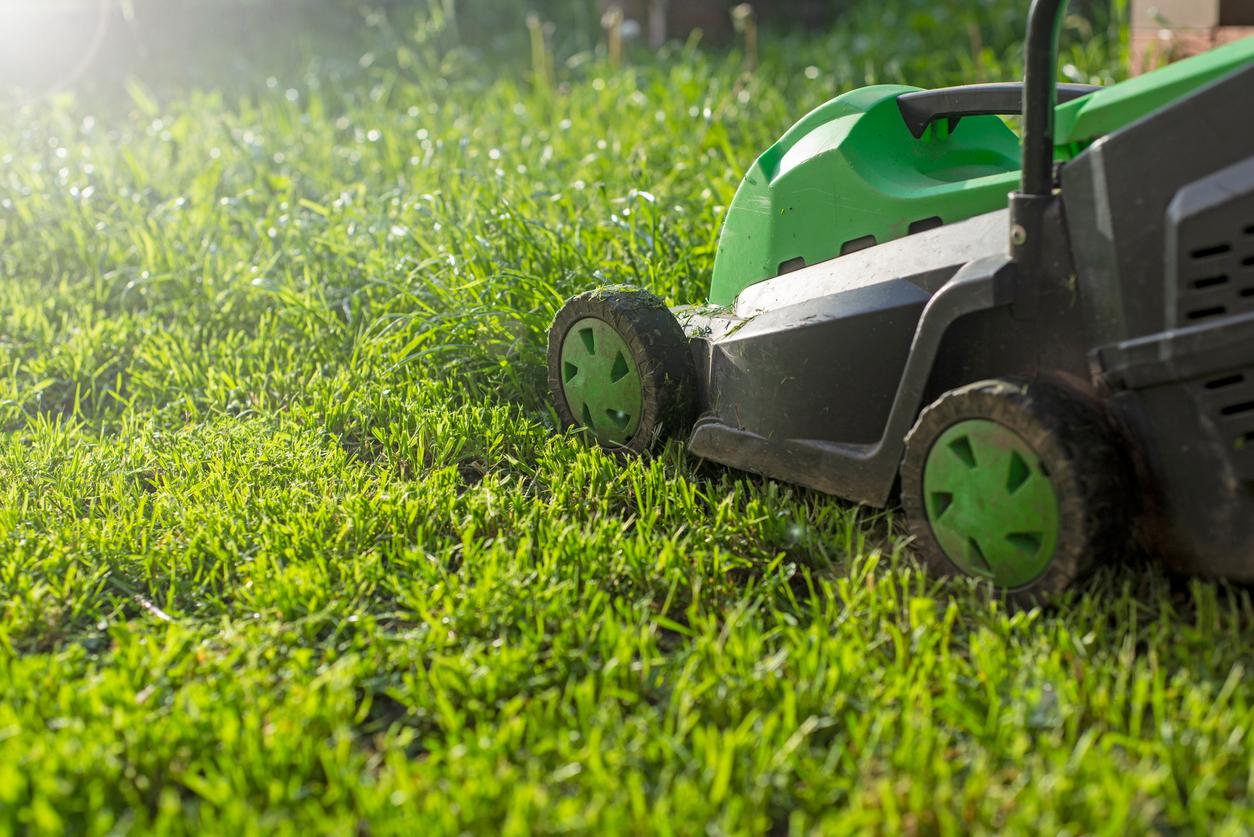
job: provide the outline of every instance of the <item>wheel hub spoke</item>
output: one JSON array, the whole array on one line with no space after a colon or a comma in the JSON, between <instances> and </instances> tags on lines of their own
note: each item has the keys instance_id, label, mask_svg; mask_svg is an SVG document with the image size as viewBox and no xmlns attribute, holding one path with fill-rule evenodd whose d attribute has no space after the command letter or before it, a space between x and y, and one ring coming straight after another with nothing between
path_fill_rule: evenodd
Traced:
<instances>
[{"instance_id":1,"label":"wheel hub spoke","mask_svg":"<svg viewBox=\"0 0 1254 837\"><path fill-rule=\"evenodd\" d=\"M643 404L643 394L641 378L629 347L623 338L605 321L595 318L584 318L573 325L564 340L561 353L563 390L571 412L601 440L622 443L629 440L639 425Z\"/></svg>"},{"instance_id":2,"label":"wheel hub spoke","mask_svg":"<svg viewBox=\"0 0 1254 837\"><path fill-rule=\"evenodd\" d=\"M1052 558L1058 535L1058 507L1055 489L1035 452L1022 437L1003 425L987 420L966 420L951 427L939 436L928 453L924 474L924 501L929 522L939 544L952 561L971 574L985 577L1004 587L1022 586L1043 572Z\"/></svg>"}]
</instances>

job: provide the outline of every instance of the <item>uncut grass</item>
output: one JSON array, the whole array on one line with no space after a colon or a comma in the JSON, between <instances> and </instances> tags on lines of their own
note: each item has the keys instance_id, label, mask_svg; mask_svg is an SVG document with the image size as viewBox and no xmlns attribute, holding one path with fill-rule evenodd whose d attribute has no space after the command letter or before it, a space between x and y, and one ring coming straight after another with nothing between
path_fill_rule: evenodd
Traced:
<instances>
[{"instance_id":1,"label":"uncut grass","mask_svg":"<svg viewBox=\"0 0 1254 837\"><path fill-rule=\"evenodd\" d=\"M989 46L976 65L891 49L847 31L777 49L756 75L691 49L617 71L578 55L551 86L524 81L525 65L486 66L464 50L359 65L323 59L304 75L230 92L137 83L118 104L71 97L33 106L0 127L0 535L0 831L347 831L662 831L1249 831L1252 775L1250 657L1254 612L1248 592L1206 582L1170 582L1146 567L1112 568L1059 608L1011 614L976 588L925 580L892 517L690 460L675 443L655 458L623 462L553 431L544 393L544 329L565 296L601 283L638 283L679 304L702 298L720 218L746 163L803 111L850 85L904 79L931 85L1014 74L1014 49ZM1112 56L1089 43L1068 52L1073 73L1109 79Z\"/></svg>"}]
</instances>

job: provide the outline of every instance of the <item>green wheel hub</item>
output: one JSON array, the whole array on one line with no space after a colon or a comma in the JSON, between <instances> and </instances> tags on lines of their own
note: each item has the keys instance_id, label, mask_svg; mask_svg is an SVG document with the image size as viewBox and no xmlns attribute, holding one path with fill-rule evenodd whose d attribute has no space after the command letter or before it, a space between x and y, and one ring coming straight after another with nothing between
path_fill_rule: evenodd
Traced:
<instances>
[{"instance_id":1,"label":"green wheel hub","mask_svg":"<svg viewBox=\"0 0 1254 837\"><path fill-rule=\"evenodd\" d=\"M642 379L630 349L620 334L609 323L591 316L575 322L563 339L561 350L561 376L563 393L572 414L603 443L622 444L631 439L639 425L644 401Z\"/></svg>"},{"instance_id":2,"label":"green wheel hub","mask_svg":"<svg viewBox=\"0 0 1254 837\"><path fill-rule=\"evenodd\" d=\"M1045 571L1054 555L1059 533L1059 507L1055 487L1035 451L1018 433L995 421L971 418L952 425L937 438L926 456L923 475L924 505L928 521L940 547L954 564L969 574L991 580L999 588L1017 588L1030 583Z\"/></svg>"}]
</instances>

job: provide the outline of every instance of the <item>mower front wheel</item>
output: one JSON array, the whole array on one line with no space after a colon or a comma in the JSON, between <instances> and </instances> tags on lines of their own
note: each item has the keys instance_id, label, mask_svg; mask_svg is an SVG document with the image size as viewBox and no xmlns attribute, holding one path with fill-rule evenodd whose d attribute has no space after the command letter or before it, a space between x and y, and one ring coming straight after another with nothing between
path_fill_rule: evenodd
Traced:
<instances>
[{"instance_id":1,"label":"mower front wheel","mask_svg":"<svg viewBox=\"0 0 1254 837\"><path fill-rule=\"evenodd\" d=\"M940 575L965 575L983 578L1015 602L1030 603L1047 599L1085 576L1098 563L1119 554L1130 538L1124 482L1126 470L1109 425L1099 408L1049 385L995 379L952 390L923 411L908 437L901 472L902 503L920 556L928 569Z\"/></svg>"},{"instance_id":2,"label":"mower front wheel","mask_svg":"<svg viewBox=\"0 0 1254 837\"><path fill-rule=\"evenodd\" d=\"M646 291L628 288L608 288L572 296L558 312L549 331L548 378L556 412L564 427L583 427L602 447L623 452L645 453L660 441L688 429L694 404L695 375L689 344L677 320L661 299Z\"/></svg>"}]
</instances>

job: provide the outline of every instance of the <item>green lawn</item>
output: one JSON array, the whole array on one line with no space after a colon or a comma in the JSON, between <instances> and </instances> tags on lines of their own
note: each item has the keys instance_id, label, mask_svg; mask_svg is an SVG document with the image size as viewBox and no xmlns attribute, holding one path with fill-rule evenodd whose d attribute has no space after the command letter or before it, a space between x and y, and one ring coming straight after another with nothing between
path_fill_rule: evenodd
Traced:
<instances>
[{"instance_id":1,"label":"green lawn","mask_svg":"<svg viewBox=\"0 0 1254 837\"><path fill-rule=\"evenodd\" d=\"M146 830L237 833L667 832L671 833L1250 832L1254 786L1254 605L1248 592L1209 582L1170 580L1149 566L1110 568L1059 608L1013 613L978 589L922 576L896 517L690 460L676 443L654 458L623 463L553 429L544 388L544 331L564 297L602 283L638 283L679 304L703 296L721 213L751 158L807 109L851 85L905 79L927 85L1015 73L1016 52L994 44L974 63L918 21L897 25L866 12L862 29L768 47L761 71L743 75L735 58L678 50L616 70L591 54L557 62L554 83L534 84L526 58L397 46L399 33L380 32L373 60L327 54L269 82L242 71L220 84L154 75L127 88L45 98L0 120L0 832ZM1108 80L1115 58L1097 39L1069 50L1070 74Z\"/></svg>"}]
</instances>

